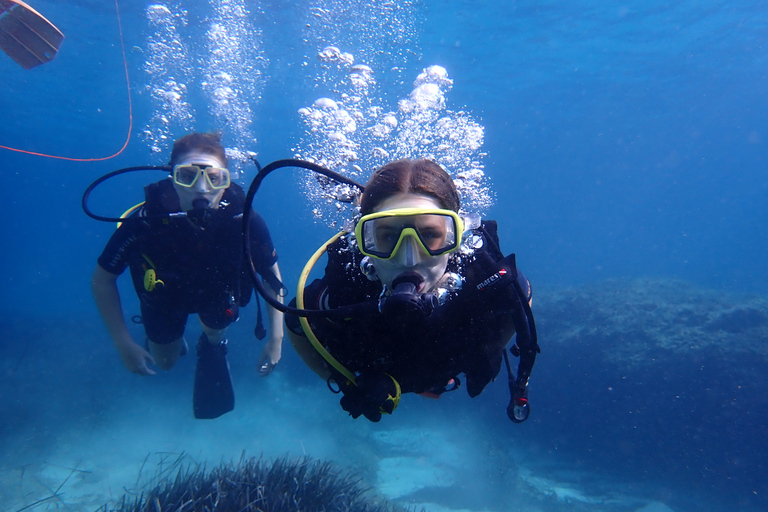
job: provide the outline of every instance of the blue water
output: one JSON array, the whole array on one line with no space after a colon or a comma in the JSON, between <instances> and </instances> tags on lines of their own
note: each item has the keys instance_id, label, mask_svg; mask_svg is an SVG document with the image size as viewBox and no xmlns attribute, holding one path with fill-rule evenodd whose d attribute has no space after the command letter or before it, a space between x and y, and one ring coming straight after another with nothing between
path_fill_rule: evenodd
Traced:
<instances>
[{"instance_id":1,"label":"blue water","mask_svg":"<svg viewBox=\"0 0 768 512\"><path fill-rule=\"evenodd\" d=\"M46 494L28 489L19 469L48 467L75 466L89 470L79 483L91 492L118 495L123 489L98 475L125 466L129 486L146 453L181 450L214 463L242 452L323 456L353 468L374 465L389 454L370 437L409 427L452 445L440 466L467 466L451 499L458 510L599 509L587 501L540 497L508 475L525 468L552 481L572 481L596 496L620 491L641 501L615 510L637 510L644 500L662 502L675 510L764 510L767 505L764 431L766 358L721 358L720 348L701 360L679 355L665 367L623 375L589 351L557 348L540 322L541 355L532 378L532 420L512 426L504 416L506 386L500 381L472 402L460 391L435 403L412 399L376 427L346 418L324 386L314 380L286 343L279 373L261 381L252 369L260 350L242 321L234 333L244 340L233 367L239 399L237 410L216 423L194 422L189 411L192 360L153 379L138 379L122 369L92 302L88 278L113 227L87 218L78 204L84 188L99 175L125 166L163 163L142 133L158 110L147 88L154 80L144 70L150 31L144 1L119 3L132 97L131 124L115 6L110 2L37 0L32 4L67 35L60 53L51 63L27 72L0 54L0 145L75 158L101 158L119 151L132 125L128 147L109 161L73 162L1 150L3 185L0 319L7 337L1 347L0 499L18 509ZM485 127L484 166L496 198L486 217L499 220L502 249L512 252L537 293L553 295L615 279L676 279L712 294L764 294L768 288L764 256L768 250L768 14L762 1L630 1L610 5L598 1L486 2L431 0L401 4L391 31L380 13L391 13L385 2L246 2L264 59L258 98L250 100L254 143L241 149L258 151L261 163L293 156L306 134L298 110L329 94L315 55L329 43L354 54L376 69L380 99L391 108L411 91L413 79L429 64L445 67L455 83L447 98L447 108L466 111ZM304 261L332 231L313 218L296 176L286 173L267 185L256 206L270 226L286 282L292 290ZM195 130L221 130L229 144L239 140L209 108L210 99L201 87L203 41L216 1L179 1L166 4L186 11L188 52L193 59L189 101L196 111ZM118 214L141 199L141 186L149 177L135 176L93 203L105 213ZM592 387L623 380L631 383L619 399L601 399ZM402 503L438 502L435 495L423 490ZM123 285L126 312L137 310L127 279ZM317 7L336 13L335 24L324 26ZM628 415L641 409L653 419L635 422ZM578 329L584 315L563 314ZM113 458L102 447L123 446ZM63 501L75 508L79 498L64 496ZM765 354L765 336L754 349ZM49 499L36 510L62 503ZM737 396L736 381L749 391ZM171 121L172 138L182 134ZM736 403L726 414L719 405Z\"/></svg>"}]
</instances>

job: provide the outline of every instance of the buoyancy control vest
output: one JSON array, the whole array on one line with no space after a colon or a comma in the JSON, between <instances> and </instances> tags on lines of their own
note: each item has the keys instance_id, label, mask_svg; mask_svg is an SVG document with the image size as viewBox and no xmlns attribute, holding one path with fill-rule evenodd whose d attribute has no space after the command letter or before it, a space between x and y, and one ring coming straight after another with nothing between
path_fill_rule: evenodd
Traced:
<instances>
[{"instance_id":1,"label":"buoyancy control vest","mask_svg":"<svg viewBox=\"0 0 768 512\"><path fill-rule=\"evenodd\" d=\"M466 374L468 394L476 397L498 373L506 345L515 334L517 325L530 332L520 295L526 306L530 296L528 281L516 270L514 255L504 258L499 249L495 221L486 221L471 233L462 248L451 258L447 271L457 273L463 277L463 285L460 290L453 292L427 317L415 321L387 318L377 312L345 318L309 318L312 329L319 340L340 363L354 373L383 372L390 374L399 382L403 392L438 392L460 373ZM345 237L328 246L328 262L325 276L307 287L304 298L307 309L328 309L377 299L381 291L381 283L367 280L360 269L361 255ZM534 334L517 335L521 357L519 372L527 380L538 348Z\"/></svg>"},{"instance_id":2,"label":"buoyancy control vest","mask_svg":"<svg viewBox=\"0 0 768 512\"><path fill-rule=\"evenodd\" d=\"M241 238L241 222L245 199L244 191L238 184L231 184L225 191L217 208L209 210L204 219L194 220L187 217L169 218L162 215L182 210L171 179L167 179L145 186L145 203L133 216L146 216L147 220L141 224L141 258L130 266L136 289L146 295L145 276L148 269L152 269L161 285L156 291L163 293L190 293L195 290L226 289L241 307L249 301L252 291L250 279L242 264L243 254Z\"/></svg>"}]
</instances>

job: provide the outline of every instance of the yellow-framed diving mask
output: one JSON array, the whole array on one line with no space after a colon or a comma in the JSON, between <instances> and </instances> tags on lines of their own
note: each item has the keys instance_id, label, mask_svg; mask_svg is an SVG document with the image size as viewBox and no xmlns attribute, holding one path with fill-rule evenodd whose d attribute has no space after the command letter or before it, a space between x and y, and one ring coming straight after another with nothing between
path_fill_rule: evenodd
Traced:
<instances>
[{"instance_id":1,"label":"yellow-framed diving mask","mask_svg":"<svg viewBox=\"0 0 768 512\"><path fill-rule=\"evenodd\" d=\"M455 251L460 245L464 226L461 217L453 210L418 208L399 208L369 214L362 217L355 226L355 233L359 248L364 255L380 259L390 259L396 254L408 236L430 256L439 256Z\"/></svg>"},{"instance_id":2,"label":"yellow-framed diving mask","mask_svg":"<svg viewBox=\"0 0 768 512\"><path fill-rule=\"evenodd\" d=\"M224 189L230 186L230 174L228 169L224 168L199 164L181 164L173 167L173 179L176 184L183 187L192 188L199 179L201 175L204 175L211 189L217 190Z\"/></svg>"}]
</instances>

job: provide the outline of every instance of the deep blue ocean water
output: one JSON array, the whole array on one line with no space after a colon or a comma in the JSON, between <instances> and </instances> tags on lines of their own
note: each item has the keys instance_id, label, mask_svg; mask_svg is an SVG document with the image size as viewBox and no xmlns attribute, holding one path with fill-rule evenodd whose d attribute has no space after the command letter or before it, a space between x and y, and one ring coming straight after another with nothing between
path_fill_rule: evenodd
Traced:
<instances>
[{"instance_id":1,"label":"deep blue ocean water","mask_svg":"<svg viewBox=\"0 0 768 512\"><path fill-rule=\"evenodd\" d=\"M428 65L444 66L454 83L445 101L450 110L468 112L485 130L483 167L496 199L486 216L499 220L502 249L512 252L537 292L555 294L612 279L675 279L713 294L764 295L768 287L765 259L768 243L768 9L763 1L598 1L486 2L426 0L393 5L386 2L244 2L262 62L249 104L253 142L239 149L257 151L262 163L295 155L308 136L298 110L332 94L316 54L330 43L370 64L378 80L377 98L391 109L411 91L414 78ZM3 347L0 450L3 491L19 478L14 469L52 459L100 472L103 453L77 452L89 437L134 445L124 456L131 461L163 443L136 443L146 422L155 434L169 420L192 445L180 448L217 457L231 449L257 454L309 453L355 466L366 452L365 441L344 455L333 421L349 436L372 427L347 418L324 387L315 382L286 343L279 375L259 381L251 369L260 349L253 344L232 370L247 397L220 427L194 424L188 409L191 361L156 379L135 379L119 365L88 291L90 273L113 227L87 218L79 207L82 191L98 176L125 166L163 163L142 131L160 127L150 89L156 78L144 71L153 35L146 11L151 2L119 2L132 101L131 120L114 2L37 0L32 4L67 35L60 53L52 62L28 72L0 54L0 146L85 159L113 155L133 130L125 151L104 162L72 162L0 149L4 184L1 318L7 335ZM506 386L499 382L472 402L461 392L433 403L410 402L376 428L454 426L455 443L477 434L476 448L455 508L478 510L548 509L550 502L516 504L503 468L531 466L554 475L579 470L584 489L611 489L664 502L675 510L765 510L768 472L764 464L765 380L754 379L766 363L722 357L723 347L711 351L704 362L681 356L673 376L663 369L612 375L589 351L554 350L544 323L540 325L542 353L532 377L532 420L511 426L504 415ZM269 223L289 290L293 289L304 261L332 231L313 218L297 174L285 173L264 186L256 207ZM184 12L190 104L196 112L190 129L221 130L229 144L243 142L211 109L210 91L201 86L206 66L204 40L219 1L182 0L156 3ZM103 212L116 215L139 201L147 176L132 176L93 202ZM632 380L631 392L617 400L592 399L595 382ZM632 425L625 416L636 410L653 415L653 407L670 418L659 431L659 417ZM200 449L221 434L218 427L233 433L222 452ZM254 424L254 433L280 431L275 441L237 438ZM671 389L690 398L680 407L664 402ZM137 309L126 279L125 310ZM508 463L505 450L511 446L525 457ZM167 125L172 139L184 131L172 118ZM731 385L739 381L750 395L734 397ZM589 507L589 502L564 499L561 507ZM577 329L584 317L574 313L569 319ZM249 339L249 327L238 324L240 336ZM738 402L728 414L716 406ZM716 392L700 387L709 378ZM243 184L254 175L248 167Z\"/></svg>"}]
</instances>

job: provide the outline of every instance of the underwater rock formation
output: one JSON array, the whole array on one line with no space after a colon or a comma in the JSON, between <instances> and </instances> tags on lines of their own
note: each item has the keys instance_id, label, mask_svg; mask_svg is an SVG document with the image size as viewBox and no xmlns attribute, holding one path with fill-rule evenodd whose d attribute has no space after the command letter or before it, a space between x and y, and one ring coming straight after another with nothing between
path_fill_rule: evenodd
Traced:
<instances>
[{"instance_id":1,"label":"underwater rock formation","mask_svg":"<svg viewBox=\"0 0 768 512\"><path fill-rule=\"evenodd\" d=\"M737 507L750 508L757 499L764 509L762 470L768 454L764 440L764 426L768 419L768 298L704 289L676 280L640 279L636 280L610 280L568 289L536 290L534 306L542 353L537 362L531 394L536 400L536 438L557 447L559 453L569 453L577 463L593 469L615 470L618 466L639 476L649 475L683 484L696 480L704 491L727 480L729 486L721 492Z\"/></svg>"},{"instance_id":2,"label":"underwater rock formation","mask_svg":"<svg viewBox=\"0 0 768 512\"><path fill-rule=\"evenodd\" d=\"M721 354L734 356L753 355L768 361L768 301L765 297L730 294L720 291L701 289L682 281L657 279L638 279L634 280L609 280L575 289L567 289L552 293L539 293L536 297L537 320L546 331L547 340L558 345L575 346L581 345L603 351L605 357L621 365L633 366L645 364L664 353L680 355L700 350L714 350Z\"/></svg>"},{"instance_id":3,"label":"underwater rock formation","mask_svg":"<svg viewBox=\"0 0 768 512\"><path fill-rule=\"evenodd\" d=\"M161 476L152 489L137 496L124 496L117 506L104 505L101 512L151 512L174 511L237 512L351 511L362 512L391 512L407 510L376 496L354 475L337 470L331 463L304 458L296 459L281 458L273 462L243 457L237 463L221 465L209 471L202 467L180 467L175 475Z\"/></svg>"}]
</instances>

